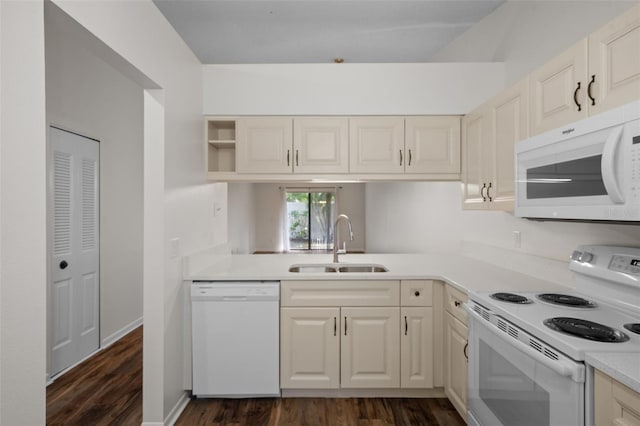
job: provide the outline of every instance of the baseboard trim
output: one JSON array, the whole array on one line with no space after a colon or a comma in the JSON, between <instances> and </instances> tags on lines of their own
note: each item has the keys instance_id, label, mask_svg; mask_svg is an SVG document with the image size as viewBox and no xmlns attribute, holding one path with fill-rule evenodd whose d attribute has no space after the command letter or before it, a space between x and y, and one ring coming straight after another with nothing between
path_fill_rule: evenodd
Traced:
<instances>
[{"instance_id":1,"label":"baseboard trim","mask_svg":"<svg viewBox=\"0 0 640 426\"><path fill-rule=\"evenodd\" d=\"M104 349L108 347L138 327L143 324L143 319L144 318L140 317L114 333L107 337L102 340L100 350Z\"/></svg>"},{"instance_id":2,"label":"baseboard trim","mask_svg":"<svg viewBox=\"0 0 640 426\"><path fill-rule=\"evenodd\" d=\"M190 399L187 390L182 395L166 418L164 422L164 426L173 426L177 421L180 416L190 401Z\"/></svg>"},{"instance_id":3,"label":"baseboard trim","mask_svg":"<svg viewBox=\"0 0 640 426\"><path fill-rule=\"evenodd\" d=\"M402 389L398 388L380 389L282 389L282 398L293 398L297 397L308 398L402 398L446 398L443 387L437 387L430 389Z\"/></svg>"}]
</instances>

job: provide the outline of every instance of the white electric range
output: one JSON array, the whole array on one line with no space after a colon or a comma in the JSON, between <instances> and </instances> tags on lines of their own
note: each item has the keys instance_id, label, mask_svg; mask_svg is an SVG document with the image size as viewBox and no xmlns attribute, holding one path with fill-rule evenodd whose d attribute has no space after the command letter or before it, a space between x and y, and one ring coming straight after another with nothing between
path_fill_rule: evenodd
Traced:
<instances>
[{"instance_id":1,"label":"white electric range","mask_svg":"<svg viewBox=\"0 0 640 426\"><path fill-rule=\"evenodd\" d=\"M583 363L586 352L617 352L638 353L640 363L640 248L604 246L581 246L571 255L570 268L575 274L576 290L561 292L471 292L465 308L469 314L469 377L468 390L469 424L490 426L509 425L593 425L592 373Z\"/></svg>"}]
</instances>

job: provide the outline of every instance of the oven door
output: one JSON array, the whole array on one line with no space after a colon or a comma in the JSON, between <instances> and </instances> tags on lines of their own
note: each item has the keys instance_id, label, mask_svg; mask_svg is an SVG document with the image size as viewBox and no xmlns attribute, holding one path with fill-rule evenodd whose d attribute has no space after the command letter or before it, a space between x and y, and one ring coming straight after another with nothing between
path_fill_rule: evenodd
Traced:
<instances>
[{"instance_id":1,"label":"oven door","mask_svg":"<svg viewBox=\"0 0 640 426\"><path fill-rule=\"evenodd\" d=\"M510 325L501 326L507 322L492 314L483 313L479 314L465 305L469 314L468 420L470 425L493 426L584 426L584 365L555 352L561 358L558 360L551 359L524 343L530 337L524 332ZM488 320L489 315L501 322L500 328Z\"/></svg>"}]
</instances>

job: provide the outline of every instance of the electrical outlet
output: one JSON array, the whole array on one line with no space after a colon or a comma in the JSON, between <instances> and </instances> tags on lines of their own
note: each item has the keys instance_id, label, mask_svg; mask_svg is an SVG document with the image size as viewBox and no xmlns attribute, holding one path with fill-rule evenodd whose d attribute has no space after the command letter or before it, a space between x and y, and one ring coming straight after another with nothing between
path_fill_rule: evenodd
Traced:
<instances>
[{"instance_id":1,"label":"electrical outlet","mask_svg":"<svg viewBox=\"0 0 640 426\"><path fill-rule=\"evenodd\" d=\"M513 231L513 238L514 248L518 249L521 248L521 232L519 231Z\"/></svg>"}]
</instances>

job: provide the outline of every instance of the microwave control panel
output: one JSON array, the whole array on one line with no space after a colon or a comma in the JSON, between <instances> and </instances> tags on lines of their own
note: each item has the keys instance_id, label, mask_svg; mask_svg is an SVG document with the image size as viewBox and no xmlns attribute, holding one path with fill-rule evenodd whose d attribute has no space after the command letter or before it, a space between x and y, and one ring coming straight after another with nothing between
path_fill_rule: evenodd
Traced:
<instances>
[{"instance_id":1,"label":"microwave control panel","mask_svg":"<svg viewBox=\"0 0 640 426\"><path fill-rule=\"evenodd\" d=\"M640 135L632 137L631 156L631 173L632 187L636 189L640 189L639 184L640 186Z\"/></svg>"}]
</instances>

